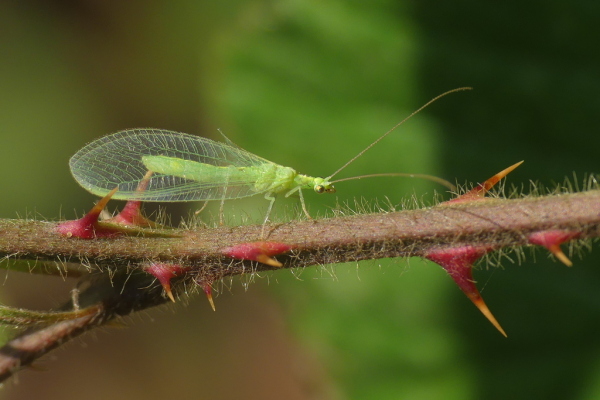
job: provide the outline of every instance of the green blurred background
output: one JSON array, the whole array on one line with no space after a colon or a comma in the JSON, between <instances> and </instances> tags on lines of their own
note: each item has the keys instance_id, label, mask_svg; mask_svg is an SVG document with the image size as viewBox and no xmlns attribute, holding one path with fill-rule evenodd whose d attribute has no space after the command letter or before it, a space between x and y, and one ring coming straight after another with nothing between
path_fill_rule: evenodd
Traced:
<instances>
[{"instance_id":1,"label":"green blurred background","mask_svg":"<svg viewBox=\"0 0 600 400\"><path fill-rule=\"evenodd\" d=\"M84 212L96 198L78 187L68 171L68 158L91 139L126 128L155 127L219 138L219 128L243 148L270 160L318 177L330 174L369 143L433 96L462 85L476 89L447 97L420 113L338 176L385 172L431 173L462 182L483 180L519 160L527 160L508 180L527 189L531 179L551 186L569 177L597 171L600 58L597 25L600 3L588 1L477 2L296 0L268 1L8 1L0 2L0 81L1 217L71 218ZM226 282L216 300L217 312L213 313L202 295L193 297L188 305L165 306L129 318L127 329L108 328L88 335L38 362L39 370L24 371L0 393L10 399L141 398L284 399L600 399L600 311L598 255L588 253L570 269L548 259L546 252L537 250L519 266L516 257L501 259L503 268L483 268L475 272L482 295L509 335L507 340L494 330L438 266L416 259L277 272ZM430 202L435 187L425 182L389 178L340 183L337 196L304 195L315 215L356 198L400 204L414 195ZM63 302L75 281L9 273L3 287L3 303L46 310ZM227 205L230 224L248 217L256 222L267 204L259 197ZM279 219L289 218L294 199L278 202ZM173 216L187 213L172 207Z\"/></svg>"}]
</instances>

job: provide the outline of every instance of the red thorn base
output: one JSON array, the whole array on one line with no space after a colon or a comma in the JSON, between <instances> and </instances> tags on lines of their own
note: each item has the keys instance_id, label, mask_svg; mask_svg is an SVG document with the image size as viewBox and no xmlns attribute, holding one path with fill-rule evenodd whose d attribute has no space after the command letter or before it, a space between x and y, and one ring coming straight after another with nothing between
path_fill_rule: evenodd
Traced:
<instances>
[{"instance_id":1,"label":"red thorn base","mask_svg":"<svg viewBox=\"0 0 600 400\"><path fill-rule=\"evenodd\" d=\"M184 274L188 269L177 264L163 263L151 263L145 267L145 271L150 274L157 278L162 286L165 293L172 302L176 302L171 289L171 279L177 276Z\"/></svg>"},{"instance_id":2,"label":"red thorn base","mask_svg":"<svg viewBox=\"0 0 600 400\"><path fill-rule=\"evenodd\" d=\"M548 250L559 260L569 267L573 265L571 261L564 253L560 247L561 244L577 238L580 236L580 232L572 232L560 230L547 230L545 231L536 232L529 235L528 239L531 244L543 246Z\"/></svg>"},{"instance_id":3,"label":"red thorn base","mask_svg":"<svg viewBox=\"0 0 600 400\"><path fill-rule=\"evenodd\" d=\"M203 285L202 286L204 291L210 304L213 311L216 311L215 302L214 304L212 293L212 288L210 284L205 284Z\"/></svg>"},{"instance_id":4,"label":"red thorn base","mask_svg":"<svg viewBox=\"0 0 600 400\"><path fill-rule=\"evenodd\" d=\"M475 305L480 311L494 326L502 335L507 336L505 332L485 303L478 290L472 277L472 269L473 263L492 249L488 247L461 246L463 247L439 249L431 252L424 257L436 263L443 267L463 292Z\"/></svg>"},{"instance_id":5,"label":"red thorn base","mask_svg":"<svg viewBox=\"0 0 600 400\"><path fill-rule=\"evenodd\" d=\"M222 253L230 257L243 260L249 260L256 261L274 267L282 267L283 264L271 257L288 251L293 247L283 243L263 241L254 242L244 243L223 249Z\"/></svg>"},{"instance_id":6,"label":"red thorn base","mask_svg":"<svg viewBox=\"0 0 600 400\"><path fill-rule=\"evenodd\" d=\"M103 198L83 217L77 220L66 221L59 224L55 228L58 233L65 236L83 239L91 239L112 237L121 235L124 233L117 227L113 227L105 224L101 224L98 220L100 214L103 210L108 202L117 190L117 188L115 188Z\"/></svg>"}]
</instances>

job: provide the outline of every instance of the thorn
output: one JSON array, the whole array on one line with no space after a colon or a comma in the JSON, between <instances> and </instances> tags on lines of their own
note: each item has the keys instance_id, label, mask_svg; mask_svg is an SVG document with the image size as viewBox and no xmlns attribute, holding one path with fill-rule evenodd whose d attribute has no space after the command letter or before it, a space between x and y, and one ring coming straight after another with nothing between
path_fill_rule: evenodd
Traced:
<instances>
[{"instance_id":1,"label":"thorn","mask_svg":"<svg viewBox=\"0 0 600 400\"><path fill-rule=\"evenodd\" d=\"M493 249L489 247L462 246L454 248L443 248L434 250L424 257L437 263L448 273L458 286L480 311L503 336L507 337L505 332L491 312L485 303L478 290L472 277L472 267L474 262Z\"/></svg>"},{"instance_id":2,"label":"thorn","mask_svg":"<svg viewBox=\"0 0 600 400\"><path fill-rule=\"evenodd\" d=\"M159 224L152 221L143 216L141 210L141 206L142 202L135 200L129 200L125 205L121 211L115 216L108 219L104 222L108 222L118 224L143 228L160 228Z\"/></svg>"},{"instance_id":3,"label":"thorn","mask_svg":"<svg viewBox=\"0 0 600 400\"><path fill-rule=\"evenodd\" d=\"M167 263L149 263L143 268L146 272L152 275L158 280L162 287L165 292L166 296L174 303L176 302L171 288L171 279L175 277L179 276L185 273L187 269L177 264Z\"/></svg>"},{"instance_id":4,"label":"thorn","mask_svg":"<svg viewBox=\"0 0 600 400\"><path fill-rule=\"evenodd\" d=\"M483 184L479 184L468 192L455 198L448 201L441 203L446 204L466 202L480 200L484 199L486 193L498 183L498 182L523 163L525 161L521 161L501 171L485 181Z\"/></svg>"},{"instance_id":5,"label":"thorn","mask_svg":"<svg viewBox=\"0 0 600 400\"><path fill-rule=\"evenodd\" d=\"M123 232L117 228L108 226L101 225L98 220L99 216L118 188L118 186L100 200L86 215L79 219L75 220L65 221L57 225L55 229L59 233L70 238L73 237L81 239L94 239L100 237L109 237L123 234Z\"/></svg>"},{"instance_id":6,"label":"thorn","mask_svg":"<svg viewBox=\"0 0 600 400\"><path fill-rule=\"evenodd\" d=\"M258 254L256 257L256 261L257 261L264 264L279 268L283 266L283 264L273 258L270 257L265 254Z\"/></svg>"},{"instance_id":7,"label":"thorn","mask_svg":"<svg viewBox=\"0 0 600 400\"><path fill-rule=\"evenodd\" d=\"M216 312L216 308L213 300L212 293L212 289L210 285L209 284L205 284L204 286L203 284L203 289L211 306L212 310Z\"/></svg>"},{"instance_id":8,"label":"thorn","mask_svg":"<svg viewBox=\"0 0 600 400\"><path fill-rule=\"evenodd\" d=\"M566 256L558 244L554 244L549 246L548 249L556 258L568 267L572 267L573 265L572 261Z\"/></svg>"},{"instance_id":9,"label":"thorn","mask_svg":"<svg viewBox=\"0 0 600 400\"><path fill-rule=\"evenodd\" d=\"M166 294L173 303L175 303L176 302L174 297L172 293L170 283L166 283L162 285L164 290Z\"/></svg>"},{"instance_id":10,"label":"thorn","mask_svg":"<svg viewBox=\"0 0 600 400\"><path fill-rule=\"evenodd\" d=\"M154 228L161 227L156 223L148 219L142 215L141 206L143 201L135 200L129 200L119 214L107 220L107 221L124 225L130 225L140 227L147 227ZM147 188L153 173L152 171L148 171L136 188L136 192L144 192Z\"/></svg>"},{"instance_id":11,"label":"thorn","mask_svg":"<svg viewBox=\"0 0 600 400\"><path fill-rule=\"evenodd\" d=\"M238 259L256 261L270 266L279 268L284 265L280 262L271 257L286 252L292 249L292 246L283 243L268 241L259 241L257 242L253 242L243 243L230 247L221 250L221 252L227 256Z\"/></svg>"},{"instance_id":12,"label":"thorn","mask_svg":"<svg viewBox=\"0 0 600 400\"><path fill-rule=\"evenodd\" d=\"M569 258L565 255L560 246L563 243L567 242L580 236L580 232L571 232L562 230L552 229L551 230L541 231L530 234L528 238L529 242L535 245L539 245L544 247L549 251L560 261L570 268L573 264Z\"/></svg>"},{"instance_id":13,"label":"thorn","mask_svg":"<svg viewBox=\"0 0 600 400\"><path fill-rule=\"evenodd\" d=\"M501 326L491 312L481 296L471 297L473 296L468 296L474 304L480 311L505 338L507 335Z\"/></svg>"},{"instance_id":14,"label":"thorn","mask_svg":"<svg viewBox=\"0 0 600 400\"><path fill-rule=\"evenodd\" d=\"M90 211L87 215L95 215L96 217L97 218L115 193L118 191L118 187L116 187L112 190L105 196L99 201L96 204Z\"/></svg>"},{"instance_id":15,"label":"thorn","mask_svg":"<svg viewBox=\"0 0 600 400\"><path fill-rule=\"evenodd\" d=\"M518 162L496 174L484 182L483 185L479 185L480 187L483 186L480 190L483 191L482 195L483 195L492 188L502 179L519 166L525 161Z\"/></svg>"}]
</instances>

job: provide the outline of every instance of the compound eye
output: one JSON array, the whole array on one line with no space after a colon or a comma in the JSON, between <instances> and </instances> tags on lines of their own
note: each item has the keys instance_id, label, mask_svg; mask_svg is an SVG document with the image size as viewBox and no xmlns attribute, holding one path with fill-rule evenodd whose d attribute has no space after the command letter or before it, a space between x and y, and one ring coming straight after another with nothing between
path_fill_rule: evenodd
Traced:
<instances>
[{"instance_id":1,"label":"compound eye","mask_svg":"<svg viewBox=\"0 0 600 400\"><path fill-rule=\"evenodd\" d=\"M314 191L315 189L315 192L320 194L325 192L326 189L325 188L323 185L316 185Z\"/></svg>"}]
</instances>

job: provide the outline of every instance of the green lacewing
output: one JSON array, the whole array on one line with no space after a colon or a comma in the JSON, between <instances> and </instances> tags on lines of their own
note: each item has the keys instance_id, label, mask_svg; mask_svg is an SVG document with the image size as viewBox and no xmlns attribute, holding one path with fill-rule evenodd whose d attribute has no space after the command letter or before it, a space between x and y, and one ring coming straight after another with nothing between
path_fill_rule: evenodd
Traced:
<instances>
[{"instance_id":1,"label":"green lacewing","mask_svg":"<svg viewBox=\"0 0 600 400\"><path fill-rule=\"evenodd\" d=\"M432 99L384 134L332 174L325 178L308 176L298 173L292 168L279 165L242 149L226 138L224 143L188 134L159 129L131 129L118 132L95 140L78 151L70 160L70 169L77 182L84 188L95 195L104 196L118 186L118 191L113 195L114 199L147 201L148 202L223 201L261 194L270 202L266 213L265 222L267 221L277 194L282 194L287 197L295 193L299 193L303 212L310 218L302 194L302 189L311 189L318 193L335 193L334 183L348 180L374 176L406 176L427 178L453 189L453 185L443 179L428 175L393 173L360 176L332 181L333 177L411 117L436 100L450 93L471 89L465 87L451 90ZM146 179L146 190L138 190L139 183ZM153 172L148 179L148 171Z\"/></svg>"}]
</instances>

